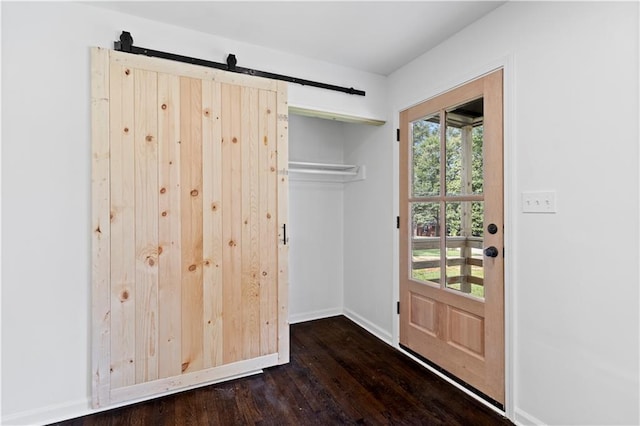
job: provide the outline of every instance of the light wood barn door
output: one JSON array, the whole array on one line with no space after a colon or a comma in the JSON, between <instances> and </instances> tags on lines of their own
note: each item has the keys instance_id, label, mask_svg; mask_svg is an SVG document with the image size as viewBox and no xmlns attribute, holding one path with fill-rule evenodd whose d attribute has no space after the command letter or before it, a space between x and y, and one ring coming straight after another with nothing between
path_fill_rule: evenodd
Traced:
<instances>
[{"instance_id":1,"label":"light wood barn door","mask_svg":"<svg viewBox=\"0 0 640 426\"><path fill-rule=\"evenodd\" d=\"M287 287L287 249L283 231L287 218L287 112L285 83L163 60L96 48L92 49L93 236L93 407L97 407L199 385L289 361Z\"/></svg>"}]
</instances>

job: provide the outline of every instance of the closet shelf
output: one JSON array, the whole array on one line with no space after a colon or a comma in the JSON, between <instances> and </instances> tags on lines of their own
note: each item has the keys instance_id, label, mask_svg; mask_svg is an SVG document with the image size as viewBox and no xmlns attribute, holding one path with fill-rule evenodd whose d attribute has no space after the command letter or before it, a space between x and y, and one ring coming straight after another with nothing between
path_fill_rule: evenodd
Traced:
<instances>
[{"instance_id":1,"label":"closet shelf","mask_svg":"<svg viewBox=\"0 0 640 426\"><path fill-rule=\"evenodd\" d=\"M361 165L355 165L328 163L302 162L297 161L289 161L289 174L296 180L308 180L334 182L342 183L363 180L365 179L365 166ZM308 175L315 175L315 178L298 179L297 174ZM336 181L336 177L342 179ZM333 179L327 179L328 177Z\"/></svg>"}]
</instances>

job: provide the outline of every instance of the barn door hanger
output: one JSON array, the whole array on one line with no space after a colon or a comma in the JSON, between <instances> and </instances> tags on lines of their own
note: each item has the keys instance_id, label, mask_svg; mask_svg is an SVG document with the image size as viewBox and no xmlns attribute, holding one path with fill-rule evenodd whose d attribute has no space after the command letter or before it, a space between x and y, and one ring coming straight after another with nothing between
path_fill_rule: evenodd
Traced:
<instances>
[{"instance_id":1,"label":"barn door hanger","mask_svg":"<svg viewBox=\"0 0 640 426\"><path fill-rule=\"evenodd\" d=\"M114 50L123 52L161 58L171 60L218 69L226 71L261 77L309 86L346 93L353 95L365 96L365 91L352 88L350 88L304 79L263 71L256 70L237 66L237 57L233 54L228 55L226 64L190 57L139 47L133 45L133 38L129 32L123 31L120 36L120 40L114 42Z\"/></svg>"}]
</instances>

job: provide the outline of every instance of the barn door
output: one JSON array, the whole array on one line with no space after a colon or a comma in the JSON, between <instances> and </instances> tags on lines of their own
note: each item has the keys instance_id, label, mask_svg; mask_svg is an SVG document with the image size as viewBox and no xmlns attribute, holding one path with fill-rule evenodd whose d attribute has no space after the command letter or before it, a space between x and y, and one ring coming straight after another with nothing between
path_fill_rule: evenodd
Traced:
<instances>
[{"instance_id":1,"label":"barn door","mask_svg":"<svg viewBox=\"0 0 640 426\"><path fill-rule=\"evenodd\" d=\"M93 407L97 407L197 385L288 362L287 283L287 248L283 233L287 218L287 115L285 83L97 48L92 50L93 156Z\"/></svg>"},{"instance_id":2,"label":"barn door","mask_svg":"<svg viewBox=\"0 0 640 426\"><path fill-rule=\"evenodd\" d=\"M426 359L474 388L499 405L504 405L504 343L503 202L502 71L499 70L401 112L400 212L402 217L400 233L400 342L405 348Z\"/></svg>"}]
</instances>

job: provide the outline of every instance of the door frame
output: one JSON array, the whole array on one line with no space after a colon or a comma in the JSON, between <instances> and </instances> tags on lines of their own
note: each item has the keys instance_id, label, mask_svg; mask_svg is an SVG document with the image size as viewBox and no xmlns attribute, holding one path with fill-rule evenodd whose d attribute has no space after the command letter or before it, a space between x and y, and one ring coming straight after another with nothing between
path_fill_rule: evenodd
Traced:
<instances>
[{"instance_id":1,"label":"door frame","mask_svg":"<svg viewBox=\"0 0 640 426\"><path fill-rule=\"evenodd\" d=\"M411 99L404 99L393 105L393 137L395 141L395 129L400 128L400 112L477 79L498 69L503 68L503 165L504 241L505 247L509 248L509 255L504 258L504 289L505 401L503 411L415 356L401 348L399 344L400 326L400 317L396 312L396 304L400 300L399 259L399 229L396 230L393 246L393 296L390 306L394 314L392 320L392 345L427 369L488 407L512 420L515 419L516 382L515 369L516 359L514 342L517 338L514 325L517 319L514 304L517 289L514 284L515 280L516 250L517 236L514 232L517 223L518 201L518 190L516 180L516 151L513 139L514 129L515 82L514 75L514 58L512 54L498 58L481 66L471 67L449 79L436 82L432 85L419 88ZM394 218L399 215L399 164L400 158L398 142L394 142L393 155L393 188Z\"/></svg>"}]
</instances>

